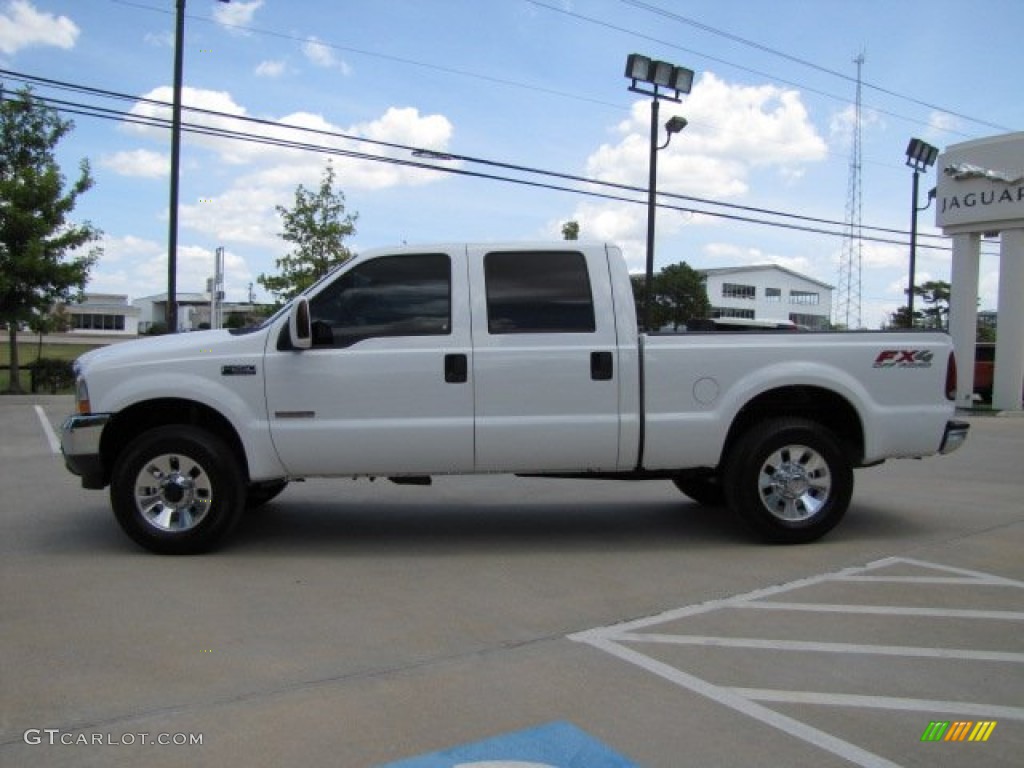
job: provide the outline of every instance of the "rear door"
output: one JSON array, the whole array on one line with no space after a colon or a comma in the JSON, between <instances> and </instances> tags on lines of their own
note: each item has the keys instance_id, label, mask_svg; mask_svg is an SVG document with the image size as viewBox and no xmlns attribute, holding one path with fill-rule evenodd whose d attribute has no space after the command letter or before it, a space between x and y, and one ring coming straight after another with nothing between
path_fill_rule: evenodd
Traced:
<instances>
[{"instance_id":1,"label":"rear door","mask_svg":"<svg viewBox=\"0 0 1024 768\"><path fill-rule=\"evenodd\" d=\"M473 361L475 400L476 471L569 471L617 469L619 460L619 399L620 377L608 261L603 249L570 250L493 248L482 246L471 249L468 255L472 287Z\"/></svg>"}]
</instances>

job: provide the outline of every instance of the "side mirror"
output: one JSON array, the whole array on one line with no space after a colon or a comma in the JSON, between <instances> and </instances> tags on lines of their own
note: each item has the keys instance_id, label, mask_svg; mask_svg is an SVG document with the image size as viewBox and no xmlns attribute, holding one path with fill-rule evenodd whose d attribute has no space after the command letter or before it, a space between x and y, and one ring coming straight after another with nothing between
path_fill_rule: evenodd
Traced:
<instances>
[{"instance_id":1,"label":"side mirror","mask_svg":"<svg viewBox=\"0 0 1024 768\"><path fill-rule=\"evenodd\" d=\"M292 346L296 349L309 349L312 345L312 326L308 298L300 297L293 302L289 316L289 335Z\"/></svg>"}]
</instances>

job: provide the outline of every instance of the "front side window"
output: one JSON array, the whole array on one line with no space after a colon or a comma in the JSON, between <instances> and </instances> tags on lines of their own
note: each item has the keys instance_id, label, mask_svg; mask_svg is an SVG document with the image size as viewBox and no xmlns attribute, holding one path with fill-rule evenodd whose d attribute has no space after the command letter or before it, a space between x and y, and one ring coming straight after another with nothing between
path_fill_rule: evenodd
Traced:
<instances>
[{"instance_id":1,"label":"front side window","mask_svg":"<svg viewBox=\"0 0 1024 768\"><path fill-rule=\"evenodd\" d=\"M383 256L359 265L338 278L310 301L315 346L346 347L368 338L402 336L447 335L451 333L451 270L449 257L444 254Z\"/></svg>"},{"instance_id":2,"label":"front side window","mask_svg":"<svg viewBox=\"0 0 1024 768\"><path fill-rule=\"evenodd\" d=\"M548 251L544 252L498 252L485 254L484 265L489 333L493 335L533 333L593 333L596 329L593 301L585 257L579 252Z\"/></svg>"}]
</instances>

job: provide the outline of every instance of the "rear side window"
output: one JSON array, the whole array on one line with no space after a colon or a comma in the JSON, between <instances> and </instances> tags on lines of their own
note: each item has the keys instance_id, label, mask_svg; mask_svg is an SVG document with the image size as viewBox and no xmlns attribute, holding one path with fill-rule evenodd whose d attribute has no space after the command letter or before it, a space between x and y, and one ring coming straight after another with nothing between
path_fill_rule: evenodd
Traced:
<instances>
[{"instance_id":1,"label":"rear side window","mask_svg":"<svg viewBox=\"0 0 1024 768\"><path fill-rule=\"evenodd\" d=\"M489 334L493 335L535 333L593 333L596 329L591 287L585 258L582 253L559 251L529 251L525 252L497 252L487 254L484 259Z\"/></svg>"},{"instance_id":2,"label":"rear side window","mask_svg":"<svg viewBox=\"0 0 1024 768\"><path fill-rule=\"evenodd\" d=\"M446 254L417 254L382 257L363 263L340 277L311 301L315 345L348 346L370 337L446 335L451 332L450 307L450 260Z\"/></svg>"}]
</instances>

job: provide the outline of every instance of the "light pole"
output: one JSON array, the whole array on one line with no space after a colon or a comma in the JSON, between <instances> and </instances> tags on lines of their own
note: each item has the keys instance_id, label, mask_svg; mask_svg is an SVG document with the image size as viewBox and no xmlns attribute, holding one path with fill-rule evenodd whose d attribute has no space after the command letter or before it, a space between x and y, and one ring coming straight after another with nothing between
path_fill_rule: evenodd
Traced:
<instances>
[{"instance_id":1,"label":"light pole","mask_svg":"<svg viewBox=\"0 0 1024 768\"><path fill-rule=\"evenodd\" d=\"M627 59L625 76L631 80L630 91L652 96L648 196L645 289L642 324L645 331L651 332L651 311L653 288L654 246L655 230L657 162L657 151L667 147L672 135L682 130L688 124L684 118L674 116L665 125L668 136L664 144L658 147L659 111L659 100L663 98L677 103L681 101L681 94L690 92L694 75L693 71L667 62L654 60L638 54L630 54ZM648 88L639 87L637 82L646 84Z\"/></svg>"},{"instance_id":2,"label":"light pole","mask_svg":"<svg viewBox=\"0 0 1024 768\"><path fill-rule=\"evenodd\" d=\"M176 278L179 182L181 127L181 111L183 68L183 52L186 0L176 0L176 12L172 122L169 215L167 295L166 323L168 333L176 333L178 328L177 319ZM218 0L228 4L231 0Z\"/></svg>"},{"instance_id":3,"label":"light pole","mask_svg":"<svg viewBox=\"0 0 1024 768\"><path fill-rule=\"evenodd\" d=\"M912 138L909 143L906 152L907 160L905 164L913 169L910 252L909 261L908 308L908 328L914 328L914 302L917 232L917 213L925 210L930 206L934 193L934 189L929 195L928 203L922 208L918 208L919 184L919 175L935 163L938 153L938 149L917 138Z\"/></svg>"}]
</instances>

